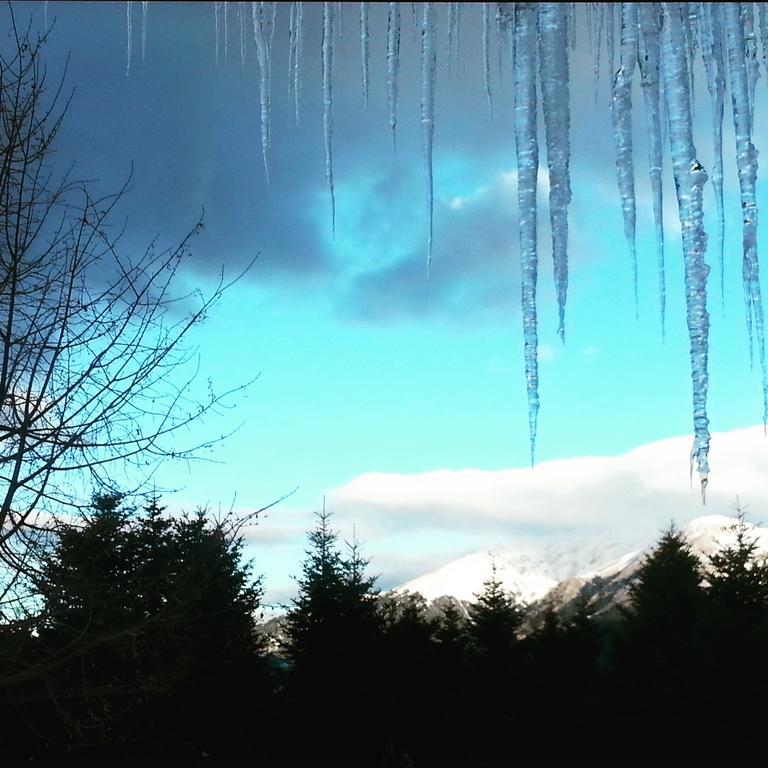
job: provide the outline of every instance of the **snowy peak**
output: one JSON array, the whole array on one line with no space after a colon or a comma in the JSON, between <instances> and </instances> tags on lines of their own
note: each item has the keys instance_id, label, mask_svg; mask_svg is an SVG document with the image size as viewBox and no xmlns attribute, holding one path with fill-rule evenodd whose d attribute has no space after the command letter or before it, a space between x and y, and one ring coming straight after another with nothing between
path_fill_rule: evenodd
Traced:
<instances>
[{"instance_id":1,"label":"snowy peak","mask_svg":"<svg viewBox=\"0 0 768 768\"><path fill-rule=\"evenodd\" d=\"M529 602L539 598L556 585L557 581L541 572L537 572L530 560L525 554L517 557L489 551L485 551L468 555L396 588L395 592L418 592L430 601L445 595L451 596L463 601L474 602L477 594L482 591L484 582L490 578L495 564L497 577L503 584L505 588L523 602Z\"/></svg>"},{"instance_id":2,"label":"snowy peak","mask_svg":"<svg viewBox=\"0 0 768 768\"><path fill-rule=\"evenodd\" d=\"M497 576L507 590L524 603L531 603L546 597L556 605L565 605L590 585L589 593L599 595L602 603L626 600L628 583L657 542L623 553L616 542L601 540L590 542L560 540L487 550L467 555L397 587L394 592L420 592L429 602L446 595L465 601L473 602L491 575L495 564ZM735 518L721 515L708 515L693 519L681 529L682 536L704 565L708 564L710 555L724 548L736 543ZM768 529L746 522L749 537L757 542L758 552L768 555Z\"/></svg>"},{"instance_id":3,"label":"snowy peak","mask_svg":"<svg viewBox=\"0 0 768 768\"><path fill-rule=\"evenodd\" d=\"M508 591L526 604L542 598L561 581L577 573L599 565L621 551L617 543L604 540L596 542L559 539L547 542L532 542L473 553L397 587L394 592L420 592L429 602L445 594L472 603L483 589L483 583L490 578L495 564L497 577Z\"/></svg>"}]
</instances>

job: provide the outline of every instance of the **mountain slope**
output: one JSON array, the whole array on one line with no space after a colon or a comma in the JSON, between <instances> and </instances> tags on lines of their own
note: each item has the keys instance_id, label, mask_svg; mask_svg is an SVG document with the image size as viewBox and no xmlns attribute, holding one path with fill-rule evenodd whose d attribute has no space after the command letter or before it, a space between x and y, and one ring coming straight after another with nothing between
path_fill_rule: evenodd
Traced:
<instances>
[{"instance_id":1,"label":"mountain slope","mask_svg":"<svg viewBox=\"0 0 768 768\"><path fill-rule=\"evenodd\" d=\"M586 596L598 611L618 602L626 602L628 587L646 555L656 542L622 553L615 542L604 540L587 544L583 542L551 542L545 545L528 544L474 553L453 561L442 567L397 587L394 592L419 592L429 601L444 595L467 601L473 601L491 574L492 562L496 563L497 575L507 589L525 604L543 600L558 608L566 607L580 595ZM721 515L709 515L696 518L680 529L683 537L705 566L709 556L723 547L735 544L734 518ZM759 553L768 555L768 529L747 523L749 535L757 541Z\"/></svg>"}]
</instances>

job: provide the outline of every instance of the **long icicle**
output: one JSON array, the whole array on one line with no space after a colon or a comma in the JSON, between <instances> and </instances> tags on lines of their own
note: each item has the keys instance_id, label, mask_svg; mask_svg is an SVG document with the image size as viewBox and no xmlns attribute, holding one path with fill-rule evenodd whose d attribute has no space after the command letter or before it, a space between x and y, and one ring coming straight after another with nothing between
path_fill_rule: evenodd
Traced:
<instances>
[{"instance_id":1,"label":"long icicle","mask_svg":"<svg viewBox=\"0 0 768 768\"><path fill-rule=\"evenodd\" d=\"M605 24L606 7L605 3L595 3L597 18L595 34L595 55L593 67L595 82L595 105L598 101L602 41L604 24ZM611 81L609 75L609 82Z\"/></svg>"},{"instance_id":2,"label":"long icicle","mask_svg":"<svg viewBox=\"0 0 768 768\"><path fill-rule=\"evenodd\" d=\"M649 3L639 3L638 8L638 17L640 33L638 44L638 61L649 129L649 173L652 187L654 221L656 240L660 317L662 336L665 337L666 297L663 208L662 163L663 152L660 110L660 57L659 38L661 30L661 17L658 5Z\"/></svg>"},{"instance_id":3,"label":"long icicle","mask_svg":"<svg viewBox=\"0 0 768 768\"><path fill-rule=\"evenodd\" d=\"M288 67L288 101L291 103L293 93L294 81L294 75L296 51L296 22L297 2L291 2L289 9L289 24Z\"/></svg>"},{"instance_id":4,"label":"long icicle","mask_svg":"<svg viewBox=\"0 0 768 768\"><path fill-rule=\"evenodd\" d=\"M565 311L568 282L568 261L567 250L568 228L568 206L571 200L569 161L570 148L569 141L570 117L568 71L568 29L569 25L566 5L561 3L538 3L538 16L539 64L549 177L549 204L554 272L559 316L558 331L561 341L565 342Z\"/></svg>"},{"instance_id":5,"label":"long icicle","mask_svg":"<svg viewBox=\"0 0 768 768\"><path fill-rule=\"evenodd\" d=\"M224 62L227 63L228 59L228 43L229 35L228 26L229 4L228 2L222 2L223 20L223 29L224 51Z\"/></svg>"},{"instance_id":6,"label":"long icicle","mask_svg":"<svg viewBox=\"0 0 768 768\"><path fill-rule=\"evenodd\" d=\"M398 91L399 56L401 25L399 2L390 2L388 9L387 47L387 88L390 128L392 132L393 146L396 150L396 138Z\"/></svg>"},{"instance_id":7,"label":"long icicle","mask_svg":"<svg viewBox=\"0 0 768 768\"><path fill-rule=\"evenodd\" d=\"M484 86L488 105L489 119L493 119L493 105L490 78L490 3L482 3L482 46Z\"/></svg>"},{"instance_id":8,"label":"long icicle","mask_svg":"<svg viewBox=\"0 0 768 768\"><path fill-rule=\"evenodd\" d=\"M219 1L213 3L214 9L214 18L215 40L215 62L218 67L219 61L220 56L219 52L220 26L221 2Z\"/></svg>"},{"instance_id":9,"label":"long icicle","mask_svg":"<svg viewBox=\"0 0 768 768\"><path fill-rule=\"evenodd\" d=\"M267 182L269 182L269 174L268 161L270 144L271 122L271 43L274 25L274 3L254 2L252 6L253 30L259 71L261 136L262 154Z\"/></svg>"},{"instance_id":10,"label":"long icicle","mask_svg":"<svg viewBox=\"0 0 768 768\"><path fill-rule=\"evenodd\" d=\"M303 44L303 22L304 2L296 2L296 9L295 25L296 43L294 58L293 84L295 120L298 126L300 117L300 96L302 84Z\"/></svg>"},{"instance_id":11,"label":"long icicle","mask_svg":"<svg viewBox=\"0 0 768 768\"><path fill-rule=\"evenodd\" d=\"M424 2L422 10L421 46L421 74L422 78L421 117L423 140L423 148L426 178L426 195L428 226L427 255L427 276L429 276L431 264L433 243L433 214L434 210L433 189L433 155L435 80L436 76L435 27L435 4L431 2Z\"/></svg>"},{"instance_id":12,"label":"long icicle","mask_svg":"<svg viewBox=\"0 0 768 768\"><path fill-rule=\"evenodd\" d=\"M636 317L639 311L637 258L635 241L636 211L633 158L632 125L632 107L631 96L633 71L637 60L638 33L637 24L637 3L625 2L621 4L620 45L620 65L615 74L611 106L616 152L616 172L624 225L624 233L628 243L632 267Z\"/></svg>"},{"instance_id":13,"label":"long icicle","mask_svg":"<svg viewBox=\"0 0 768 768\"><path fill-rule=\"evenodd\" d=\"M690 82L688 73L680 3L663 3L664 18L662 32L662 64L668 131L680 218L685 267L686 313L690 344L690 356L693 398L694 439L691 454L691 473L695 460L700 479L703 501L708 480L709 422L707 415L709 317L706 306L706 284L709 268L705 262L706 238L703 222L703 188L708 177L697 159L692 129Z\"/></svg>"},{"instance_id":14,"label":"long icicle","mask_svg":"<svg viewBox=\"0 0 768 768\"><path fill-rule=\"evenodd\" d=\"M517 161L520 252L522 275L522 304L525 372L527 385L528 412L531 464L534 465L538 412L540 404L538 389L538 343L536 297L538 268L536 217L538 164L536 70L536 3L515 3L514 111L515 115L514 127Z\"/></svg>"},{"instance_id":15,"label":"long icicle","mask_svg":"<svg viewBox=\"0 0 768 768\"><path fill-rule=\"evenodd\" d=\"M757 40L754 29L754 9L752 3L745 2L740 4L741 12L741 22L744 33L745 54L750 104L750 120L754 121L756 84L759 77L758 50ZM750 132L754 123L750 122Z\"/></svg>"},{"instance_id":16,"label":"long icicle","mask_svg":"<svg viewBox=\"0 0 768 768\"><path fill-rule=\"evenodd\" d=\"M142 0L142 28L141 32L142 52L142 63L144 63L146 59L146 55L148 18L148 14L149 4L148 0Z\"/></svg>"},{"instance_id":17,"label":"long icicle","mask_svg":"<svg viewBox=\"0 0 768 768\"><path fill-rule=\"evenodd\" d=\"M765 2L761 2L758 7L759 15L758 19L764 70L768 73L768 6Z\"/></svg>"},{"instance_id":18,"label":"long icicle","mask_svg":"<svg viewBox=\"0 0 768 768\"><path fill-rule=\"evenodd\" d=\"M763 424L768 423L768 372L766 368L763 312L760 287L757 242L758 211L756 198L757 154L751 139L752 120L749 87L748 63L745 53L745 35L738 4L727 3L721 6L723 13L736 146L737 164L740 189L743 226L743 274L746 304L747 325L750 338L750 358L752 358L752 325L753 321L761 369L763 392Z\"/></svg>"},{"instance_id":19,"label":"long icicle","mask_svg":"<svg viewBox=\"0 0 768 768\"><path fill-rule=\"evenodd\" d=\"M361 67L364 108L368 109L369 89L369 45L370 41L369 24L369 2L360 2L360 30L361 52Z\"/></svg>"},{"instance_id":20,"label":"long icicle","mask_svg":"<svg viewBox=\"0 0 768 768\"><path fill-rule=\"evenodd\" d=\"M246 29L247 25L246 10L246 2L239 2L238 5L239 32L240 38L240 53L241 69L245 68L247 45L247 33Z\"/></svg>"},{"instance_id":21,"label":"long icicle","mask_svg":"<svg viewBox=\"0 0 768 768\"><path fill-rule=\"evenodd\" d=\"M130 75L132 52L132 40L133 36L132 27L132 18L133 4L132 0L127 0L126 5L126 21L127 35L126 64L126 76Z\"/></svg>"},{"instance_id":22,"label":"long icicle","mask_svg":"<svg viewBox=\"0 0 768 768\"><path fill-rule=\"evenodd\" d=\"M609 88L611 88L613 83L616 69L615 42L615 20L614 3L603 3L605 14L606 42L606 54L608 61L609 72L608 74Z\"/></svg>"},{"instance_id":23,"label":"long icicle","mask_svg":"<svg viewBox=\"0 0 768 768\"><path fill-rule=\"evenodd\" d=\"M334 42L334 4L330 2L323 2L322 63L322 81L323 115L326 178L330 194L332 219L332 231L335 236L335 200L332 147L333 121L333 64Z\"/></svg>"},{"instance_id":24,"label":"long icicle","mask_svg":"<svg viewBox=\"0 0 768 768\"><path fill-rule=\"evenodd\" d=\"M719 261L719 275L721 304L724 312L725 302L725 263L724 254L725 232L723 183L723 143L722 134L724 106L725 83L721 18L714 3L702 3L700 15L700 40L712 110L712 137L714 153L714 159L711 178L715 197L717 220L717 242Z\"/></svg>"}]
</instances>

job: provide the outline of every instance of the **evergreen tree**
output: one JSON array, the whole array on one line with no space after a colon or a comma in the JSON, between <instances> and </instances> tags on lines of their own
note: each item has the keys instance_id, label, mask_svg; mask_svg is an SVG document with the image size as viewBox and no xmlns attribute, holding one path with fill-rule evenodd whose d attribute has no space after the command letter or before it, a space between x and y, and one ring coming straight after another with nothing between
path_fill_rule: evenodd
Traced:
<instances>
[{"instance_id":1,"label":"evergreen tree","mask_svg":"<svg viewBox=\"0 0 768 768\"><path fill-rule=\"evenodd\" d=\"M38 677L46 682L42 698L51 704L49 743L76 744L103 757L170 754L188 757L232 755L253 732L253 699L266 698L268 684L254 627L254 613L260 602L261 586L250 577L250 564L242 565L242 540L228 538L219 527L210 523L203 512L177 520L164 519L158 502L154 499L138 518L117 495L95 498L93 514L81 525L62 525L38 582L43 608L38 644L39 655L48 664Z\"/></svg>"},{"instance_id":2,"label":"evergreen tree","mask_svg":"<svg viewBox=\"0 0 768 768\"><path fill-rule=\"evenodd\" d=\"M483 590L476 596L477 600L469 605L469 638L476 652L486 657L494 664L501 662L510 652L516 641L516 634L522 623L523 614L521 608L499 579L495 561L492 562L491 575L483 584Z\"/></svg>"},{"instance_id":3,"label":"evergreen tree","mask_svg":"<svg viewBox=\"0 0 768 768\"><path fill-rule=\"evenodd\" d=\"M472 653L474 688L473 698L478 703L471 721L480 764L484 766L497 766L509 757L509 734L519 721L522 714L520 647L517 635L523 620L522 608L505 588L498 576L496 564L492 562L491 576L483 584L483 590L476 596L477 600L469 606L469 637Z\"/></svg>"},{"instance_id":4,"label":"evergreen tree","mask_svg":"<svg viewBox=\"0 0 768 768\"><path fill-rule=\"evenodd\" d=\"M768 640L768 562L760 552L758 542L746 521L745 511L737 506L737 518L732 528L736 541L711 554L705 575L708 586L706 593L707 636L712 653L710 667L711 711L727 729L737 729L743 735L738 741L738 758L745 762L761 753L762 747L758 734L762 733L761 711L749 706L734 706L735 702L761 701L768 681L768 662L764 653Z\"/></svg>"},{"instance_id":5,"label":"evergreen tree","mask_svg":"<svg viewBox=\"0 0 768 768\"><path fill-rule=\"evenodd\" d=\"M288 655L291 665L291 688L295 718L303 734L303 740L290 742L293 757L300 764L331 760L334 765L374 764L380 752L380 729L370 711L376 700L375 692L378 672L376 658L380 621L376 608L375 579L366 575L367 560L362 557L358 542L353 542L346 560L339 551L337 534L330 526L330 515L324 507L317 517L317 527L308 533L309 545L298 582L298 594L287 617ZM343 747L327 742L327 717L342 725L346 734Z\"/></svg>"},{"instance_id":6,"label":"evergreen tree","mask_svg":"<svg viewBox=\"0 0 768 768\"><path fill-rule=\"evenodd\" d=\"M700 723L699 712L708 695L702 670L707 668L707 658L702 629L703 600L701 564L673 523L662 535L655 548L643 561L629 590L631 604L625 611L625 636L619 647L619 665L615 679L617 689L611 695L627 712L613 724L613 733L619 740L630 736L632 722L645 722L655 737L646 744L650 750L667 740L676 745L675 759L683 759L686 750L673 736L681 729L695 731Z\"/></svg>"},{"instance_id":7,"label":"evergreen tree","mask_svg":"<svg viewBox=\"0 0 768 768\"><path fill-rule=\"evenodd\" d=\"M757 538L751 534L744 509L737 507L737 517L732 529L735 535L734 544L723 547L710 556L706 570L707 592L707 602L719 621L742 633L756 630L765 622L768 609L768 560L761 554Z\"/></svg>"}]
</instances>

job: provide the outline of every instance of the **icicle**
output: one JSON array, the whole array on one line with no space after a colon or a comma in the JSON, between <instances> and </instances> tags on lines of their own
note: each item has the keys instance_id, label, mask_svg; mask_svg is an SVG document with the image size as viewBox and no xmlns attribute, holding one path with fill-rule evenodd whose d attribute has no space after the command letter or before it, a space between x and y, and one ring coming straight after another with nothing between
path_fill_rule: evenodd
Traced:
<instances>
[{"instance_id":1,"label":"icicle","mask_svg":"<svg viewBox=\"0 0 768 768\"><path fill-rule=\"evenodd\" d=\"M757 57L757 39L754 30L754 9L752 3L741 3L741 21L744 32L745 51L749 92L750 106L750 119L754 120L755 102L755 96L756 84L759 77L759 67ZM750 126L750 132L753 126L751 121Z\"/></svg>"},{"instance_id":2,"label":"icicle","mask_svg":"<svg viewBox=\"0 0 768 768\"><path fill-rule=\"evenodd\" d=\"M606 7L604 3L597 3L593 5L597 8L597 17L595 33L595 55L593 69L595 80L595 104L597 104L598 98L600 69L601 55L601 50L603 31L605 20Z\"/></svg>"},{"instance_id":3,"label":"icicle","mask_svg":"<svg viewBox=\"0 0 768 768\"><path fill-rule=\"evenodd\" d=\"M569 101L567 27L568 21L565 4L560 3L538 3L538 31L540 76L549 176L549 204L554 272L559 314L558 335L565 342L565 310L568 282L568 267L567 246L568 226L567 209L571 199L569 164L569 138L570 118Z\"/></svg>"},{"instance_id":4,"label":"icicle","mask_svg":"<svg viewBox=\"0 0 768 768\"><path fill-rule=\"evenodd\" d=\"M426 177L426 195L428 226L427 255L427 276L429 276L432 255L433 237L433 169L432 164L434 129L434 109L436 66L435 37L435 4L431 2L424 2L423 6L421 40L421 73L422 77L421 118L423 138L423 147Z\"/></svg>"},{"instance_id":5,"label":"icicle","mask_svg":"<svg viewBox=\"0 0 768 768\"><path fill-rule=\"evenodd\" d=\"M132 19L133 1L128 0L126 4L127 41L127 53L126 76L130 75L132 52Z\"/></svg>"},{"instance_id":6,"label":"icicle","mask_svg":"<svg viewBox=\"0 0 768 768\"><path fill-rule=\"evenodd\" d=\"M288 101L291 102L294 83L294 77L296 50L296 19L297 3L291 1L289 11L289 37L288 60Z\"/></svg>"},{"instance_id":7,"label":"icicle","mask_svg":"<svg viewBox=\"0 0 768 768\"><path fill-rule=\"evenodd\" d=\"M241 68L245 68L246 52L247 47L246 42L247 38L246 33L246 2L239 2L238 5L239 30L240 34L240 52Z\"/></svg>"},{"instance_id":8,"label":"icicle","mask_svg":"<svg viewBox=\"0 0 768 768\"><path fill-rule=\"evenodd\" d=\"M538 162L536 74L536 5L532 3L516 3L515 10L514 110L515 114L514 127L518 174L519 233L522 274L522 304L525 368L527 387L531 464L534 464L538 412L540 403L538 389L538 345L536 299L537 274L538 269L536 219Z\"/></svg>"},{"instance_id":9,"label":"icicle","mask_svg":"<svg viewBox=\"0 0 768 768\"><path fill-rule=\"evenodd\" d=\"M262 154L267 182L269 182L268 158L270 145L271 123L271 48L274 25L275 3L252 3L253 32L259 71L261 135Z\"/></svg>"},{"instance_id":10,"label":"icicle","mask_svg":"<svg viewBox=\"0 0 768 768\"><path fill-rule=\"evenodd\" d=\"M215 63L217 67L219 63L219 48L220 26L220 10L221 2L214 2L214 17L215 39Z\"/></svg>"},{"instance_id":11,"label":"icicle","mask_svg":"<svg viewBox=\"0 0 768 768\"><path fill-rule=\"evenodd\" d=\"M714 160L712 174L712 181L715 197L717 220L717 237L719 260L719 273L721 304L725 307L724 234L723 156L722 126L723 122L725 82L722 43L722 32L720 16L715 5L711 3L701 3L700 32L702 56L704 60L708 91L712 105L712 138L714 153Z\"/></svg>"},{"instance_id":12,"label":"icicle","mask_svg":"<svg viewBox=\"0 0 768 768\"><path fill-rule=\"evenodd\" d=\"M144 63L146 58L147 28L147 21L149 4L148 0L142 0L142 32L141 36L142 44L142 63Z\"/></svg>"},{"instance_id":13,"label":"icicle","mask_svg":"<svg viewBox=\"0 0 768 768\"><path fill-rule=\"evenodd\" d=\"M460 59L461 37L461 21L464 4L465 3L459 2L456 5L455 43L455 59L454 63L457 72Z\"/></svg>"},{"instance_id":14,"label":"icicle","mask_svg":"<svg viewBox=\"0 0 768 768\"><path fill-rule=\"evenodd\" d=\"M761 2L758 7L759 11L759 29L761 41L762 55L764 68L768 73L768 6L765 2Z\"/></svg>"},{"instance_id":15,"label":"icicle","mask_svg":"<svg viewBox=\"0 0 768 768\"><path fill-rule=\"evenodd\" d=\"M47 33L48 29L48 0L44 0L43 9L43 17L44 29Z\"/></svg>"},{"instance_id":16,"label":"icicle","mask_svg":"<svg viewBox=\"0 0 768 768\"><path fill-rule=\"evenodd\" d=\"M506 59L504 48L506 41L506 36L502 31L501 15L499 5L496 3L495 26L495 30L497 53L497 59L498 77L500 85L503 81L503 64Z\"/></svg>"},{"instance_id":17,"label":"icicle","mask_svg":"<svg viewBox=\"0 0 768 768\"><path fill-rule=\"evenodd\" d=\"M455 2L448 2L447 44L446 59L446 65L450 74L452 67L452 62L454 45L456 38L456 30L457 24L459 3Z\"/></svg>"},{"instance_id":18,"label":"icicle","mask_svg":"<svg viewBox=\"0 0 768 768\"><path fill-rule=\"evenodd\" d=\"M636 317L639 310L637 262L635 240L636 212L633 163L631 91L633 70L637 59L638 32L637 27L637 3L621 3L620 50L620 65L615 75L611 108L614 130L614 138L616 149L616 168L624 225L624 233L629 246L632 265Z\"/></svg>"},{"instance_id":19,"label":"icicle","mask_svg":"<svg viewBox=\"0 0 768 768\"><path fill-rule=\"evenodd\" d=\"M709 424L706 408L708 384L708 341L709 319L706 306L706 282L709 269L704 260L706 248L706 236L703 224L703 189L707 176L697 159L693 140L689 85L680 3L663 3L664 17L662 32L662 65L670 147L677 194L685 265L686 311L689 336L693 399L694 439L691 454L691 473L695 460L701 483L702 500L704 500L708 476Z\"/></svg>"},{"instance_id":20,"label":"icicle","mask_svg":"<svg viewBox=\"0 0 768 768\"><path fill-rule=\"evenodd\" d=\"M396 147L397 106L398 96L399 53L400 41L400 12L399 3L390 1L388 12L387 53L387 83L389 114L389 121L393 139L393 147Z\"/></svg>"},{"instance_id":21,"label":"icicle","mask_svg":"<svg viewBox=\"0 0 768 768\"><path fill-rule=\"evenodd\" d=\"M658 286L662 337L665 336L666 295L663 216L662 161L663 146L662 141L660 109L660 55L659 40L661 29L661 18L657 4L641 3L638 6L638 17L640 33L638 43L638 60L648 123L649 143L649 169L652 192L658 271Z\"/></svg>"},{"instance_id":22,"label":"icicle","mask_svg":"<svg viewBox=\"0 0 768 768\"><path fill-rule=\"evenodd\" d=\"M695 101L694 97L695 91L694 77L695 43L696 15L698 8L695 3L687 3L683 9L682 18L683 31L687 61L687 69L689 77L689 91L691 95L690 104L692 118L695 110Z\"/></svg>"},{"instance_id":23,"label":"icicle","mask_svg":"<svg viewBox=\"0 0 768 768\"><path fill-rule=\"evenodd\" d=\"M333 119L333 94L332 90L333 78L334 30L334 8L332 2L323 2L322 60L323 125L324 129L326 178L331 198L332 230L335 235L335 198L333 168L332 145Z\"/></svg>"},{"instance_id":24,"label":"icicle","mask_svg":"<svg viewBox=\"0 0 768 768\"><path fill-rule=\"evenodd\" d=\"M338 33L339 38L343 38L343 23L344 9L345 3L339 0L335 4L334 28Z\"/></svg>"},{"instance_id":25,"label":"icicle","mask_svg":"<svg viewBox=\"0 0 768 768\"><path fill-rule=\"evenodd\" d=\"M229 36L228 31L229 2L222 2L223 16L223 28L224 50L224 62L227 63L228 59L228 40Z\"/></svg>"},{"instance_id":26,"label":"icicle","mask_svg":"<svg viewBox=\"0 0 768 768\"><path fill-rule=\"evenodd\" d=\"M489 3L482 3L482 45L484 84L488 104L489 120L493 118L493 108L490 81L490 15Z\"/></svg>"},{"instance_id":27,"label":"icicle","mask_svg":"<svg viewBox=\"0 0 768 768\"><path fill-rule=\"evenodd\" d=\"M293 84L295 115L296 124L299 125L300 109L300 95L302 82L303 42L303 2L296 2L295 32L295 48L294 59Z\"/></svg>"},{"instance_id":28,"label":"icicle","mask_svg":"<svg viewBox=\"0 0 768 768\"><path fill-rule=\"evenodd\" d=\"M607 54L609 70L609 88L612 85L616 71L615 38L614 3L605 3L604 6L605 17L606 37Z\"/></svg>"},{"instance_id":29,"label":"icicle","mask_svg":"<svg viewBox=\"0 0 768 768\"><path fill-rule=\"evenodd\" d=\"M575 9L576 3L570 2L567 7L567 40L570 45L571 50L575 52L576 36L576 30Z\"/></svg>"},{"instance_id":30,"label":"icicle","mask_svg":"<svg viewBox=\"0 0 768 768\"><path fill-rule=\"evenodd\" d=\"M360 2L360 19L361 53L362 81L364 105L366 110L368 106L369 86L369 43L370 39L369 30L369 2Z\"/></svg>"},{"instance_id":31,"label":"icicle","mask_svg":"<svg viewBox=\"0 0 768 768\"><path fill-rule=\"evenodd\" d=\"M759 279L759 267L757 249L757 226L758 212L756 200L757 153L751 141L751 128L752 120L749 93L748 63L745 53L745 35L738 4L727 3L720 7L724 17L725 34L736 145L736 151L743 223L743 272L750 351L750 359L752 359L752 325L753 319L762 376L764 412L763 417L764 426L768 420L768 373L766 369L763 312Z\"/></svg>"}]
</instances>

